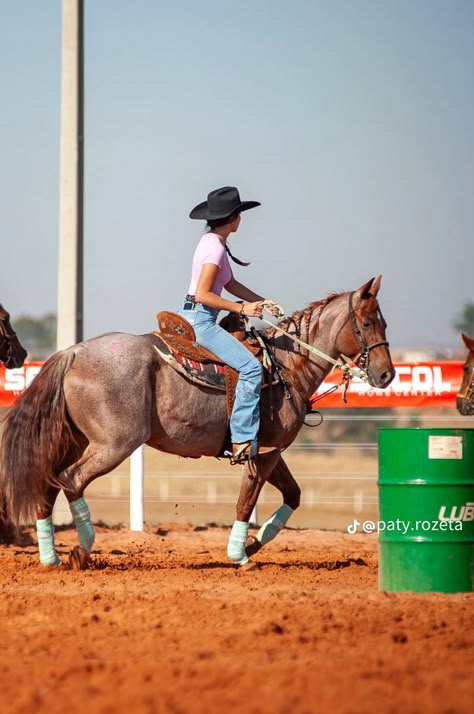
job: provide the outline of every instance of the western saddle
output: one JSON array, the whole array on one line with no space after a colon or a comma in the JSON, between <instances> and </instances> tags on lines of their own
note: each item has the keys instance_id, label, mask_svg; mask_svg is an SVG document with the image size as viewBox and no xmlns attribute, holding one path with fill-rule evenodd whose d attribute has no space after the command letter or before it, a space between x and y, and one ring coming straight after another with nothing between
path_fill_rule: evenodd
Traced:
<instances>
[{"instance_id":1,"label":"western saddle","mask_svg":"<svg viewBox=\"0 0 474 714\"><path fill-rule=\"evenodd\" d=\"M213 386L222 389L225 385L227 413L230 418L235 396L235 390L238 379L238 372L224 363L221 359L205 348L197 344L193 328L185 319L176 313L168 311L162 311L157 313L159 332L153 331L152 335L159 340L162 344L155 345L162 356L166 357L169 364L179 371L186 370L193 377L193 381L204 382L208 386ZM228 314L220 320L219 325L228 331L237 339L258 359L265 364L263 357L265 347L263 340L259 339L253 334L246 331L245 322L241 317L235 314ZM223 386L217 386L217 378L212 383L206 375L206 366L210 366L215 375L223 376ZM270 369L264 369L263 385L272 384L272 369L270 364Z\"/></svg>"}]
</instances>

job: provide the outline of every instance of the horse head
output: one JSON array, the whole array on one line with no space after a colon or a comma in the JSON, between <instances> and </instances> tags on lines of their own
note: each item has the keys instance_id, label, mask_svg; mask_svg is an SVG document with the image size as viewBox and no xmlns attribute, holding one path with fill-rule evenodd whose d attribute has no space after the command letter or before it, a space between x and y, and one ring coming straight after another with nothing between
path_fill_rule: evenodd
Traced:
<instances>
[{"instance_id":1,"label":"horse head","mask_svg":"<svg viewBox=\"0 0 474 714\"><path fill-rule=\"evenodd\" d=\"M0 362L4 364L6 368L10 369L22 366L28 354L21 345L10 323L10 316L0 303Z\"/></svg>"},{"instance_id":2,"label":"horse head","mask_svg":"<svg viewBox=\"0 0 474 714\"><path fill-rule=\"evenodd\" d=\"M393 380L395 373L386 337L386 323L381 312L377 299L381 281L381 275L368 281L357 290L349 293L348 302L348 316L339 331L337 338L337 347L340 354L348 357L367 373L369 382L373 387L384 388Z\"/></svg>"},{"instance_id":3,"label":"horse head","mask_svg":"<svg viewBox=\"0 0 474 714\"><path fill-rule=\"evenodd\" d=\"M468 350L468 354L465 362L463 366L463 377L460 389L457 395L456 402L457 409L462 416L470 416L474 414L474 340L462 333L462 339L465 345Z\"/></svg>"}]
</instances>

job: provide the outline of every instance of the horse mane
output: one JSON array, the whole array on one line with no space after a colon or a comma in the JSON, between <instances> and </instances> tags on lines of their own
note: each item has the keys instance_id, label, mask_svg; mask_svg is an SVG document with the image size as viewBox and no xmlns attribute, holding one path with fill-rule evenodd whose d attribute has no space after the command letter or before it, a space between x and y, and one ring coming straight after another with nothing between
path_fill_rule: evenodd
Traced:
<instances>
[{"instance_id":1,"label":"horse mane","mask_svg":"<svg viewBox=\"0 0 474 714\"><path fill-rule=\"evenodd\" d=\"M319 327L319 317L326 306L345 293L343 292L332 292L323 299L309 303L306 307L301 310L296 311L281 321L279 326L291 335L290 329L293 324L294 330L294 334L304 340L312 343L315 339L317 331ZM310 357L310 352L301 347L297 347L294 360L291 365L286 366L286 377L292 384L297 373L305 382L308 377L307 368ZM270 340L277 336L282 336L281 332L272 327L263 331ZM302 325L307 325L307 334L302 334ZM313 319L315 315L317 319Z\"/></svg>"},{"instance_id":2,"label":"horse mane","mask_svg":"<svg viewBox=\"0 0 474 714\"><path fill-rule=\"evenodd\" d=\"M319 317L324 308L331 302L338 297L344 294L344 292L332 292L323 299L309 303L306 307L301 310L296 311L282 320L279 324L279 326L288 331L290 326L293 324L299 332L302 323L308 325L314 313L317 313L318 319L313 326L311 337L313 337L319 325ZM270 338L274 337L277 332L276 328L268 328L264 331Z\"/></svg>"}]
</instances>

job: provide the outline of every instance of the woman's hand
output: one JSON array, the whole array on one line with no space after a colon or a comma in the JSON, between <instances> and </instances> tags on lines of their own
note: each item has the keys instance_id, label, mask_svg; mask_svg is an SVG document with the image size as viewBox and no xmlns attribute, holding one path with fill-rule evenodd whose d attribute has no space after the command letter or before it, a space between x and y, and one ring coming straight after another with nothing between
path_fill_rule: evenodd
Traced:
<instances>
[{"instance_id":1,"label":"woman's hand","mask_svg":"<svg viewBox=\"0 0 474 714\"><path fill-rule=\"evenodd\" d=\"M243 303L240 314L249 317L254 317L261 318L263 310L262 301L257 301L253 302Z\"/></svg>"},{"instance_id":2,"label":"woman's hand","mask_svg":"<svg viewBox=\"0 0 474 714\"><path fill-rule=\"evenodd\" d=\"M274 301L269 299L265 299L262 303L262 308L268 312L274 317L279 319L284 316L284 310L281 305L280 305Z\"/></svg>"},{"instance_id":3,"label":"woman's hand","mask_svg":"<svg viewBox=\"0 0 474 714\"><path fill-rule=\"evenodd\" d=\"M274 317L281 319L284 315L284 310L279 304L272 300L268 300L264 300L256 301L255 302L243 303L240 314L249 317L253 317L262 318L263 311L264 309Z\"/></svg>"}]
</instances>

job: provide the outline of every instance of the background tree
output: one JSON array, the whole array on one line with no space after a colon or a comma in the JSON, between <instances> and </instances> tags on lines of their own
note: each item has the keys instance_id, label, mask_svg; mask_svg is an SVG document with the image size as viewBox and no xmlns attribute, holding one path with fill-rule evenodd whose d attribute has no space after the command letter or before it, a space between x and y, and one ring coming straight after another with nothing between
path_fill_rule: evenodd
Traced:
<instances>
[{"instance_id":1,"label":"background tree","mask_svg":"<svg viewBox=\"0 0 474 714\"><path fill-rule=\"evenodd\" d=\"M454 329L458 332L462 332L470 337L474 337L474 302L466 303L462 310L456 318L453 324Z\"/></svg>"},{"instance_id":2,"label":"background tree","mask_svg":"<svg viewBox=\"0 0 474 714\"><path fill-rule=\"evenodd\" d=\"M52 313L48 313L43 316L38 318L28 315L24 315L13 320L14 328L18 335L20 341L28 352L28 358L31 360L43 360L56 350L56 330L57 320L56 315Z\"/></svg>"}]
</instances>

